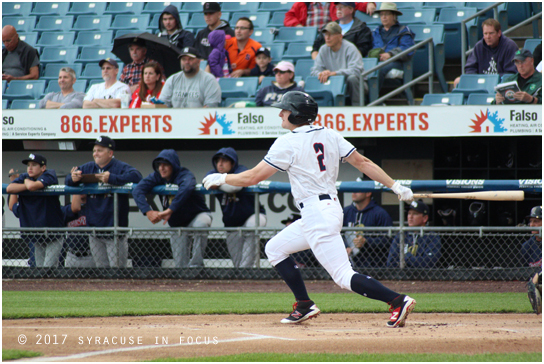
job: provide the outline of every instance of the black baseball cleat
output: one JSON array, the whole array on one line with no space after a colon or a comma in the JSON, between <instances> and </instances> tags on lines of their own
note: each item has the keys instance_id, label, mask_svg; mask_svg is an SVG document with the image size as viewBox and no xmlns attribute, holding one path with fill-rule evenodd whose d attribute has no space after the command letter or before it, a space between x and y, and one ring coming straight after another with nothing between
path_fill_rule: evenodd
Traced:
<instances>
[{"instance_id":1,"label":"black baseball cleat","mask_svg":"<svg viewBox=\"0 0 544 364\"><path fill-rule=\"evenodd\" d=\"M310 301L305 301L297 302L293 304L293 311L288 317L281 320L281 323L288 324L296 324L318 316L320 313L320 309L315 305L313 301L309 300Z\"/></svg>"},{"instance_id":2,"label":"black baseball cleat","mask_svg":"<svg viewBox=\"0 0 544 364\"><path fill-rule=\"evenodd\" d=\"M387 322L387 326L393 328L400 327L404 327L405 321L409 314L414 308L417 302L412 298L405 295L400 295L391 302L391 306L389 310L392 314L389 321Z\"/></svg>"}]
</instances>

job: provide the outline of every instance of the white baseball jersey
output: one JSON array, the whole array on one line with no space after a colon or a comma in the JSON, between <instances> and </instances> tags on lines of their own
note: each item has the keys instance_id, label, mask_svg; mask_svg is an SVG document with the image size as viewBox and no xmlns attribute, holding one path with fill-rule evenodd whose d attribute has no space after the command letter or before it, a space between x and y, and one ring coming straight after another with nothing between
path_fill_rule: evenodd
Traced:
<instances>
[{"instance_id":1,"label":"white baseball jersey","mask_svg":"<svg viewBox=\"0 0 544 364\"><path fill-rule=\"evenodd\" d=\"M308 197L325 194L337 194L336 183L339 171L339 163L352 154L355 150L354 146L343 138L339 133L324 127L309 125L304 125L278 138L271 147L264 159L266 163L280 171L288 173L291 186L291 191L295 200L298 203Z\"/></svg>"}]
</instances>

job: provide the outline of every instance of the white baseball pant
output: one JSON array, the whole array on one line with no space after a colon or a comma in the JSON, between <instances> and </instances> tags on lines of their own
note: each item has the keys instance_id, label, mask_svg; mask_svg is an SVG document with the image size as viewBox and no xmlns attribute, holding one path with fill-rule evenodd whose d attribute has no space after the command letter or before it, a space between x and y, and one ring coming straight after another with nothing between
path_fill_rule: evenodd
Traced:
<instances>
[{"instance_id":1,"label":"white baseball pant","mask_svg":"<svg viewBox=\"0 0 544 364\"><path fill-rule=\"evenodd\" d=\"M250 267L254 267L258 258L260 247L257 246L259 241L257 236L257 239L254 232L228 232L227 235L226 242L228 250L233 262L234 267L241 267L245 268ZM255 214L252 214L246 221L242 227L255 227ZM259 213L259 226L262 227L266 226L267 219L265 214Z\"/></svg>"},{"instance_id":2,"label":"white baseball pant","mask_svg":"<svg viewBox=\"0 0 544 364\"><path fill-rule=\"evenodd\" d=\"M189 238L189 232L182 232L180 236L177 232L174 232L171 237L170 241L173 255L174 264L176 268L191 266L204 266L203 257L207 244L208 236L208 232L196 233L191 233L194 237L191 242ZM210 213L206 212L201 212L186 227L203 228L211 227L212 217ZM192 244L192 258L190 259L191 246Z\"/></svg>"},{"instance_id":3,"label":"white baseball pant","mask_svg":"<svg viewBox=\"0 0 544 364\"><path fill-rule=\"evenodd\" d=\"M96 236L89 236L89 243L94 262L98 268L106 268L110 267L115 268L126 268L128 261L128 235L123 235L118 237L116 245L113 238L100 238Z\"/></svg>"},{"instance_id":4,"label":"white baseball pant","mask_svg":"<svg viewBox=\"0 0 544 364\"><path fill-rule=\"evenodd\" d=\"M57 267L59 261L59 257L63 246L64 240L63 238L59 238L61 239L54 240L47 243L41 242L36 242L34 245L36 267Z\"/></svg>"}]
</instances>

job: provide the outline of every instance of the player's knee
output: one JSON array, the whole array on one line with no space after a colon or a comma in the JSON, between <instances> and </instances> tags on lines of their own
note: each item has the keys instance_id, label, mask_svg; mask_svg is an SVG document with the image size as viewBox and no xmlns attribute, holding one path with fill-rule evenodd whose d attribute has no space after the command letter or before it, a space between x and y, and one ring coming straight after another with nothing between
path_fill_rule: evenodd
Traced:
<instances>
[{"instance_id":1,"label":"player's knee","mask_svg":"<svg viewBox=\"0 0 544 364\"><path fill-rule=\"evenodd\" d=\"M344 289L350 290L351 292L351 280L353 276L353 275L357 273L351 269L349 270L344 270L333 275L333 279L335 283L339 286Z\"/></svg>"},{"instance_id":2,"label":"player's knee","mask_svg":"<svg viewBox=\"0 0 544 364\"><path fill-rule=\"evenodd\" d=\"M288 256L289 255L283 254L275 249L274 250L273 244L270 244L270 240L269 242L265 247L265 253L268 259L272 266L274 266L288 257Z\"/></svg>"}]
</instances>

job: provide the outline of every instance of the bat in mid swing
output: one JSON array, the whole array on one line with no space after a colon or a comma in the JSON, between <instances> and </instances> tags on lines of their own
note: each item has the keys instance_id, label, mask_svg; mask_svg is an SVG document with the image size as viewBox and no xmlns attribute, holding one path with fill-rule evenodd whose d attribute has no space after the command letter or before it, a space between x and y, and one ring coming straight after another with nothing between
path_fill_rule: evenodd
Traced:
<instances>
[{"instance_id":1,"label":"bat in mid swing","mask_svg":"<svg viewBox=\"0 0 544 364\"><path fill-rule=\"evenodd\" d=\"M418 194L414 193L414 198L439 198L456 199L475 200L498 201L520 201L524 200L524 191L482 191L478 192L469 192L447 193L424 193Z\"/></svg>"}]
</instances>

